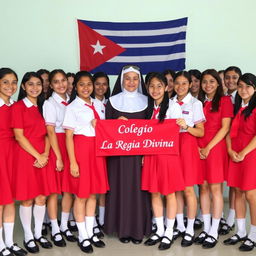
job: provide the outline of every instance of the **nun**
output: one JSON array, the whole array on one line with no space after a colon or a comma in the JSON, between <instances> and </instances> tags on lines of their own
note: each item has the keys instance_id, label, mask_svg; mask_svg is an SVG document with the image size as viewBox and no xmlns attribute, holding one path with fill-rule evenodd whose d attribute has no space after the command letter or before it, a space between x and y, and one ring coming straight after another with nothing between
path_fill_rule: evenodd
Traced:
<instances>
[{"instance_id":1,"label":"nun","mask_svg":"<svg viewBox=\"0 0 256 256\"><path fill-rule=\"evenodd\" d=\"M140 244L144 236L148 236L151 232L151 215L150 196L148 192L141 190L141 182L142 156L137 155L135 156L117 156L109 157L107 162L108 166L108 174L110 189L106 196L106 201L105 224L104 231L108 234L116 233L121 243L129 243L130 241L136 244ZM133 65L129 65L123 67L114 87L112 94L106 106L106 119L120 119L124 120L133 119L145 119L147 106L147 93L139 67Z\"/></svg>"}]
</instances>

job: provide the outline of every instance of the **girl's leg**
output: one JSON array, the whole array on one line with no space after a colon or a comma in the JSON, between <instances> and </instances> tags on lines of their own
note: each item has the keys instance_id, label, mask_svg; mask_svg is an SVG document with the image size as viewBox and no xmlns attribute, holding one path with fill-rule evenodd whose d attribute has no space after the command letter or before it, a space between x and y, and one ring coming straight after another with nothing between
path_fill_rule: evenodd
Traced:
<instances>
[{"instance_id":1,"label":"girl's leg","mask_svg":"<svg viewBox=\"0 0 256 256\"><path fill-rule=\"evenodd\" d=\"M235 208L235 199L236 197L235 192L235 188L231 187L230 186L229 193L229 211L228 216L226 222L230 228L231 227L234 225L235 221L235 215L236 217Z\"/></svg>"},{"instance_id":2,"label":"girl's leg","mask_svg":"<svg viewBox=\"0 0 256 256\"><path fill-rule=\"evenodd\" d=\"M184 192L182 191L178 191L177 193L176 191L177 207L177 212L176 216L177 224L177 228L178 232L179 232L183 233L186 229L184 223L184 196L183 198ZM174 235L176 236L176 231L175 229Z\"/></svg>"},{"instance_id":3,"label":"girl's leg","mask_svg":"<svg viewBox=\"0 0 256 256\"><path fill-rule=\"evenodd\" d=\"M105 194L100 194L99 197L99 223L102 227L104 224L105 208Z\"/></svg>"},{"instance_id":4,"label":"girl's leg","mask_svg":"<svg viewBox=\"0 0 256 256\"><path fill-rule=\"evenodd\" d=\"M6 248L6 246L3 240L3 228L2 224L3 210L3 205L0 205L0 252Z\"/></svg>"},{"instance_id":5,"label":"girl's leg","mask_svg":"<svg viewBox=\"0 0 256 256\"><path fill-rule=\"evenodd\" d=\"M3 211L3 225L5 233L5 243L7 247L9 247L13 246L14 242L13 241L14 220L15 220L15 207L14 203L6 205L5 204Z\"/></svg>"},{"instance_id":6,"label":"girl's leg","mask_svg":"<svg viewBox=\"0 0 256 256\"><path fill-rule=\"evenodd\" d=\"M32 213L32 208L33 200L24 200L26 201L21 201L19 212L21 222L24 232L24 240L26 243L30 240L33 240L34 238L31 227ZM30 243L27 245L33 247L34 245L34 243Z\"/></svg>"},{"instance_id":7,"label":"girl's leg","mask_svg":"<svg viewBox=\"0 0 256 256\"><path fill-rule=\"evenodd\" d=\"M71 212L71 210L73 202L73 197L71 193L64 192L63 195L61 205L62 205L61 220L60 229L63 233L64 232L68 230L68 222ZM72 235L71 232L70 234ZM73 218L72 220L74 220ZM73 213L72 214L73 216Z\"/></svg>"},{"instance_id":8,"label":"girl's leg","mask_svg":"<svg viewBox=\"0 0 256 256\"><path fill-rule=\"evenodd\" d=\"M46 197L42 195L39 196L35 198L35 202L33 212L35 226L34 229L34 233L35 239L38 239L42 237L42 227L45 214L46 208Z\"/></svg>"},{"instance_id":9,"label":"girl's leg","mask_svg":"<svg viewBox=\"0 0 256 256\"><path fill-rule=\"evenodd\" d=\"M156 234L160 237L162 237L164 234L164 225L163 208L163 201L160 193L152 193L151 196L152 205L153 213L154 215L157 228ZM156 240L159 238L156 236L152 236L151 238L152 240Z\"/></svg>"},{"instance_id":10,"label":"girl's leg","mask_svg":"<svg viewBox=\"0 0 256 256\"><path fill-rule=\"evenodd\" d=\"M247 202L248 200L250 210L250 214L251 224L250 231L248 235L248 237L251 241L256 242L256 189L248 191L245 192L246 198Z\"/></svg>"}]
</instances>

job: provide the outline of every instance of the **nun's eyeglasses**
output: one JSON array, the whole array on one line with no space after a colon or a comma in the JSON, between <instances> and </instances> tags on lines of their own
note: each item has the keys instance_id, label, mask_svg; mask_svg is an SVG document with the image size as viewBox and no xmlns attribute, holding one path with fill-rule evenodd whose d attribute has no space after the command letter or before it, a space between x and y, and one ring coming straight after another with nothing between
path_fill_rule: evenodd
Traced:
<instances>
[{"instance_id":1,"label":"nun's eyeglasses","mask_svg":"<svg viewBox=\"0 0 256 256\"><path fill-rule=\"evenodd\" d=\"M138 66L132 65L127 65L123 67L122 70L126 70L130 68L132 68L138 71L140 71L140 68Z\"/></svg>"}]
</instances>

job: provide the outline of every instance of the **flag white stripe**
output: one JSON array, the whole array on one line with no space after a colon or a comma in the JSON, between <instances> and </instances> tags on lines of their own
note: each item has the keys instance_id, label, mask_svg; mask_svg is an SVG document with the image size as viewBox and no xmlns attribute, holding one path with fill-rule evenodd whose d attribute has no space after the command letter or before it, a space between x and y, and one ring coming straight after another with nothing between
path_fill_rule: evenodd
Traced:
<instances>
[{"instance_id":1,"label":"flag white stripe","mask_svg":"<svg viewBox=\"0 0 256 256\"><path fill-rule=\"evenodd\" d=\"M185 32L187 26L179 26L181 27L169 28L165 29L147 30L111 30L93 29L97 32L105 36L122 36L126 37L143 36L152 36L169 34L173 34L181 32Z\"/></svg>"},{"instance_id":2,"label":"flag white stripe","mask_svg":"<svg viewBox=\"0 0 256 256\"><path fill-rule=\"evenodd\" d=\"M181 52L183 53L178 53L166 55L158 55L140 56L117 56L107 61L108 62L112 62L129 63L148 62L158 62L174 60L178 59L185 58L185 52Z\"/></svg>"},{"instance_id":3,"label":"flag white stripe","mask_svg":"<svg viewBox=\"0 0 256 256\"><path fill-rule=\"evenodd\" d=\"M143 44L117 44L124 48L143 48L158 47L173 46L173 45L184 44L186 43L186 40L176 40L178 41L168 42L153 43Z\"/></svg>"}]
</instances>

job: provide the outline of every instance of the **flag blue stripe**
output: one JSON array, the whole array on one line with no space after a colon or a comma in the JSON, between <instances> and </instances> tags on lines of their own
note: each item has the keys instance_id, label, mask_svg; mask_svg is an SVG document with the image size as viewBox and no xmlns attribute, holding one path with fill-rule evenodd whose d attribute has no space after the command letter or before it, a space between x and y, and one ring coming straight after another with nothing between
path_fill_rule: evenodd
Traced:
<instances>
[{"instance_id":1,"label":"flag blue stripe","mask_svg":"<svg viewBox=\"0 0 256 256\"><path fill-rule=\"evenodd\" d=\"M166 42L170 42L179 40L186 39L186 32L179 32L179 33L163 35L159 36L145 36L131 37L119 36L121 37L113 36L104 36L106 37L114 42L118 44L126 44L130 43L134 44L141 43L151 43Z\"/></svg>"},{"instance_id":2,"label":"flag blue stripe","mask_svg":"<svg viewBox=\"0 0 256 256\"><path fill-rule=\"evenodd\" d=\"M88 26L94 29L118 30L147 30L160 29L177 27L187 25L187 18L182 18L180 19L168 21L150 22L105 22L97 21L79 20Z\"/></svg>"},{"instance_id":3,"label":"flag blue stripe","mask_svg":"<svg viewBox=\"0 0 256 256\"><path fill-rule=\"evenodd\" d=\"M177 45L164 47L138 48L126 48L126 51L125 51L118 56L139 56L158 55L167 55L172 53L185 52L185 44L181 44Z\"/></svg>"},{"instance_id":4,"label":"flag blue stripe","mask_svg":"<svg viewBox=\"0 0 256 256\"><path fill-rule=\"evenodd\" d=\"M138 63L136 64L140 67L142 74L146 74L153 71L160 72L162 72L167 69L172 69L176 71L184 70L185 68L185 59L180 59L178 60L174 60L163 62L151 63L153 62ZM128 64L126 63L110 63L106 62L98 67L91 71L93 74L97 72L103 71L107 73L109 75L116 75L120 72L122 67ZM135 64L137 63L132 63Z\"/></svg>"}]
</instances>

